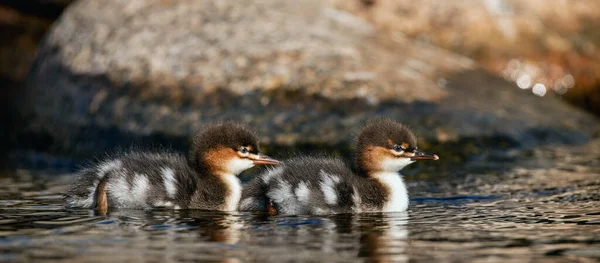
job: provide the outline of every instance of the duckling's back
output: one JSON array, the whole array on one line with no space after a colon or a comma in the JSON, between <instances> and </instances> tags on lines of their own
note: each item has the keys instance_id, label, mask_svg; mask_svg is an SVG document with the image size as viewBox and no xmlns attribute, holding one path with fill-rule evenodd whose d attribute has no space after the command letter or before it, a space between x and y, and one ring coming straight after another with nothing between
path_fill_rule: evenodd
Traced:
<instances>
[{"instance_id":1,"label":"duckling's back","mask_svg":"<svg viewBox=\"0 0 600 263\"><path fill-rule=\"evenodd\" d=\"M272 204L279 214L328 214L353 212L356 208L357 201L360 197L354 183L357 178L342 160L335 158L305 157L298 157L286 161L282 164L268 170L260 175L245 186L240 203L240 211L267 211L266 205Z\"/></svg>"},{"instance_id":2,"label":"duckling's back","mask_svg":"<svg viewBox=\"0 0 600 263\"><path fill-rule=\"evenodd\" d=\"M101 207L103 202L110 207L121 208L133 208L142 209L154 207L171 207L175 208L187 206L188 200L195 189L196 179L187 164L185 157L178 154L164 152L160 153L129 152L113 158L109 158L81 171L79 176L67 192L65 196L66 206L70 208L92 208ZM106 199L106 193L109 193L110 197Z\"/></svg>"}]
</instances>

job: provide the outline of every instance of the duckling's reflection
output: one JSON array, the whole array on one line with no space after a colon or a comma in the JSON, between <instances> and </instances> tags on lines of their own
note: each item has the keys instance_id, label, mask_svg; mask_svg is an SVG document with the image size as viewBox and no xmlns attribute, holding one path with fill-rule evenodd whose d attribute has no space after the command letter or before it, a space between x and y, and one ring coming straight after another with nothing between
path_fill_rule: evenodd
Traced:
<instances>
[{"instance_id":1,"label":"duckling's reflection","mask_svg":"<svg viewBox=\"0 0 600 263\"><path fill-rule=\"evenodd\" d=\"M168 227L183 227L197 228L201 239L210 242L219 242L227 244L235 244L240 241L241 231L245 224L240 215L232 214L225 212L197 210L182 210L175 214L171 211L163 211L126 210L122 211L114 211L109 214L108 220L118 221L126 225L128 229L137 231L139 229L148 229L153 230Z\"/></svg>"},{"instance_id":2,"label":"duckling's reflection","mask_svg":"<svg viewBox=\"0 0 600 263\"><path fill-rule=\"evenodd\" d=\"M352 261L357 257L376 262L401 262L408 261L407 234L408 213L382 213L348 214L325 216L273 216L258 214L247 215L193 210L182 210L174 214L170 212L134 213L130 212L123 215L115 215L122 221L127 221L130 227L145 228L164 225L194 227L194 231L174 233L193 233L193 237L188 238L183 234L168 235L161 238L172 238L171 242L167 242L166 251L173 251L172 258L191 256L179 253L183 241L186 247L199 241L218 242L227 246L209 247L203 246L194 253L204 253L224 262L239 260L249 256L260 259L277 261L311 259L326 261L334 259L338 261ZM290 254L290 251L299 252Z\"/></svg>"},{"instance_id":3,"label":"duckling's reflection","mask_svg":"<svg viewBox=\"0 0 600 263\"><path fill-rule=\"evenodd\" d=\"M193 210L182 211L180 215L181 218L187 218L186 224L193 226L197 226L199 228L197 232L205 241L214 242L230 245L238 245L242 236L243 229L246 228L247 223L241 215L237 214L232 214L224 212L213 212ZM245 256L239 254L234 251L220 251L218 258L215 258L215 262L232 263L242 262Z\"/></svg>"},{"instance_id":4,"label":"duckling's reflection","mask_svg":"<svg viewBox=\"0 0 600 263\"><path fill-rule=\"evenodd\" d=\"M277 225L277 234L270 239L278 245L283 245L311 251L314 260L322 256L325 261L333 257L342 261L355 259L357 257L366 258L370 261L379 262L401 262L408 261L407 248L408 229L407 231L408 215L405 211L400 213L343 214L328 216L313 216L307 217L297 216L271 217L269 220Z\"/></svg>"},{"instance_id":5,"label":"duckling's reflection","mask_svg":"<svg viewBox=\"0 0 600 263\"><path fill-rule=\"evenodd\" d=\"M408 222L408 212L400 212L402 213L372 214L359 215L359 221L358 226L365 229L361 229L359 257L368 257L371 262L404 262L408 261L407 248L408 244L407 240L408 234L407 226Z\"/></svg>"},{"instance_id":6,"label":"duckling's reflection","mask_svg":"<svg viewBox=\"0 0 600 263\"><path fill-rule=\"evenodd\" d=\"M213 212L198 210L185 210L180 213L180 218L187 218L190 220L185 223L192 226L197 226L202 230L201 232L203 236L208 238L207 241L214 242L218 242L228 244L237 244L240 240L242 228L244 228L245 222L239 215L222 212Z\"/></svg>"}]
</instances>

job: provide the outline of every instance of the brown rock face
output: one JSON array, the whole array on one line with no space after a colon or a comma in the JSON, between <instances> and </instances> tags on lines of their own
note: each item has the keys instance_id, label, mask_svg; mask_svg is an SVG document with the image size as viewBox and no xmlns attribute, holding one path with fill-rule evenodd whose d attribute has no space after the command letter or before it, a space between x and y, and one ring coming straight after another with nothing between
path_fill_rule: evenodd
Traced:
<instances>
[{"instance_id":1,"label":"brown rock face","mask_svg":"<svg viewBox=\"0 0 600 263\"><path fill-rule=\"evenodd\" d=\"M470 137L500 137L523 144L536 144L552 142L579 143L588 140L597 122L592 117L557 102L552 96L540 99L478 69L471 60L392 32L381 31L364 20L320 1L293 2L280 0L246 1L121 1L113 0L101 1L85 0L74 3L56 24L41 48L30 75L22 109L31 118L26 131L48 135L52 151L75 153L95 152L134 140L169 141L185 138L204 122L229 119L251 123L267 143L282 145L339 145L349 142L355 128L364 121L379 116L387 116L410 123L421 137L430 140L458 140Z\"/></svg>"}]
</instances>

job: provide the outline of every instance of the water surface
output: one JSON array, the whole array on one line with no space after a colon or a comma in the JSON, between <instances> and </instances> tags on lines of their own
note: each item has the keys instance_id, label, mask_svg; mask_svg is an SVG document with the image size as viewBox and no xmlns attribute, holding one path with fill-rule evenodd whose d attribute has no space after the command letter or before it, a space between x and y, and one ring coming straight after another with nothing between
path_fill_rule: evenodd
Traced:
<instances>
[{"instance_id":1,"label":"water surface","mask_svg":"<svg viewBox=\"0 0 600 263\"><path fill-rule=\"evenodd\" d=\"M91 262L110 261L170 262L207 261L231 262L240 261L296 261L329 262L363 261L404 262L408 261L429 262L483 261L488 262L592 262L600 259L600 140L576 147L545 147L526 153L512 153L515 158L487 158L467 163L455 170L436 171L434 167L424 171L409 171L408 182L412 199L410 210L406 213L377 213L322 216L268 216L263 214L157 210L151 211L125 210L112 212L107 216L98 216L87 210L68 211L63 208L61 195L73 175L24 170L11 171L0 174L0 261L87 261Z\"/></svg>"}]
</instances>

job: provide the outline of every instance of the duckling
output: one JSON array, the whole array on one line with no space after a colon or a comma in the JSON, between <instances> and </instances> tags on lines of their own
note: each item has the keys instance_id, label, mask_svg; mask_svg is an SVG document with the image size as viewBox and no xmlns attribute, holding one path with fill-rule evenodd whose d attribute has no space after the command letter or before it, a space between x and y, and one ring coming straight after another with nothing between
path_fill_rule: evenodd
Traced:
<instances>
[{"instance_id":1,"label":"duckling","mask_svg":"<svg viewBox=\"0 0 600 263\"><path fill-rule=\"evenodd\" d=\"M241 196L242 189L238 174L256 165L276 165L278 161L260 153L256 135L246 126L230 122L224 122L206 126L197 133L187 158L180 154L164 152L128 152L118 157L102 161L92 167L81 171L80 175L70 187L65 196L66 208L96 208L102 215L110 208L150 209L156 207L171 209L196 209L230 211L236 210Z\"/></svg>"},{"instance_id":2,"label":"duckling","mask_svg":"<svg viewBox=\"0 0 600 263\"><path fill-rule=\"evenodd\" d=\"M244 188L239 210L244 211L267 211L271 214L324 214L370 212L395 212L408 210L409 197L406 186L399 171L408 165L418 160L439 160L437 155L423 153L417 149L417 141L414 135L405 125L390 119L380 119L369 123L364 127L355 140L356 146L355 160L358 171L357 175L339 158L297 157L286 161L281 165L268 170L255 178Z\"/></svg>"}]
</instances>

